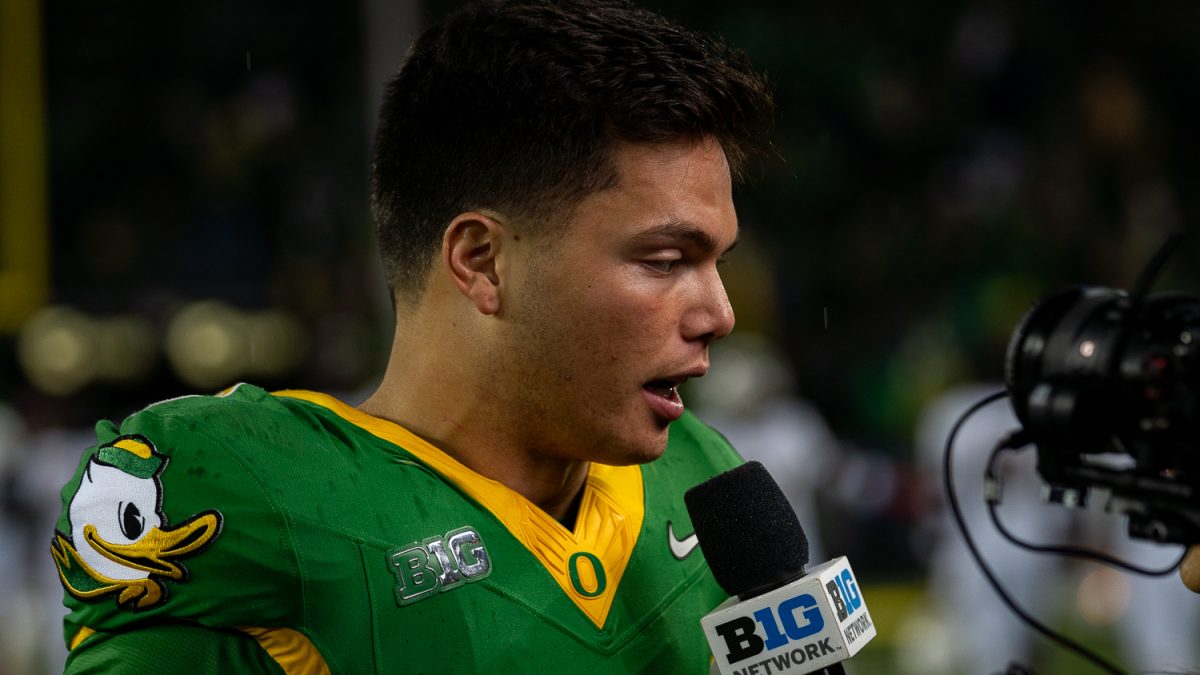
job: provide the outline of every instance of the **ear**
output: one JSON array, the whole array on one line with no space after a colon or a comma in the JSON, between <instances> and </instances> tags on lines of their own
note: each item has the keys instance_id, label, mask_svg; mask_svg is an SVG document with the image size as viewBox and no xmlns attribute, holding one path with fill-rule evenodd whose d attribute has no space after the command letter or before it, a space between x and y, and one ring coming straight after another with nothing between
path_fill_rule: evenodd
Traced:
<instances>
[{"instance_id":1,"label":"ear","mask_svg":"<svg viewBox=\"0 0 1200 675\"><path fill-rule=\"evenodd\" d=\"M456 217L445 230L442 248L442 259L456 288L473 303L479 312L486 315L494 315L500 310L500 276L497 270L497 260L505 231L504 225L493 218L477 212L465 212Z\"/></svg>"}]
</instances>

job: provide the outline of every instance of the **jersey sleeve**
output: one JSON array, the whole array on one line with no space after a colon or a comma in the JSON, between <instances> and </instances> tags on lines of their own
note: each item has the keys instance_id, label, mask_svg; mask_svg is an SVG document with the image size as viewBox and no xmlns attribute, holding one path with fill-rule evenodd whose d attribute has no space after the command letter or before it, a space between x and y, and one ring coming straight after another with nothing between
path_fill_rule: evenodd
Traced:
<instances>
[{"instance_id":1,"label":"jersey sleeve","mask_svg":"<svg viewBox=\"0 0 1200 675\"><path fill-rule=\"evenodd\" d=\"M274 498L245 457L255 446L253 420L239 420L238 405L209 397L191 397L198 400L164 404L137 413L118 426L104 421L96 426L97 444L84 452L74 474L62 489L62 509L49 547L64 588L64 636L71 653L72 672L90 672L95 664L113 664L127 646L132 659L153 659L177 649L164 647L165 636L186 634L191 648L210 654L196 663L216 663L257 645L229 631L253 627L298 627L303 595L287 522ZM189 665L182 668L160 668L155 672L201 672ZM195 632L179 632L179 626L194 628Z\"/></svg>"},{"instance_id":2,"label":"jersey sleeve","mask_svg":"<svg viewBox=\"0 0 1200 675\"><path fill-rule=\"evenodd\" d=\"M82 640L79 648L72 650L64 671L65 675L103 674L108 675L158 675L162 673L192 673L196 675L252 674L282 675L286 672L252 637L243 633L182 624L160 624L114 633L95 633Z\"/></svg>"}]
</instances>

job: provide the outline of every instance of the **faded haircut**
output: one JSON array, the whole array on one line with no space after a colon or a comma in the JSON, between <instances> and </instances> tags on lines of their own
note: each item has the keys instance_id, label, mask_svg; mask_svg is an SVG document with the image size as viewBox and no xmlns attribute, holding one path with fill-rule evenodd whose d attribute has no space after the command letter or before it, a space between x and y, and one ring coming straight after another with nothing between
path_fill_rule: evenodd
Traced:
<instances>
[{"instance_id":1,"label":"faded haircut","mask_svg":"<svg viewBox=\"0 0 1200 675\"><path fill-rule=\"evenodd\" d=\"M478 1L459 9L419 35L399 73L388 84L382 104L373 165L372 196L382 258L394 297L414 299L423 286L447 224L465 210L492 209L536 229L569 211L582 197L615 183L614 147L620 141L653 143L713 137L720 142L736 181L742 178L748 159L768 149L773 103L764 78L751 68L744 54L715 39L688 30L656 14L618 0L583 1Z\"/></svg>"}]
</instances>

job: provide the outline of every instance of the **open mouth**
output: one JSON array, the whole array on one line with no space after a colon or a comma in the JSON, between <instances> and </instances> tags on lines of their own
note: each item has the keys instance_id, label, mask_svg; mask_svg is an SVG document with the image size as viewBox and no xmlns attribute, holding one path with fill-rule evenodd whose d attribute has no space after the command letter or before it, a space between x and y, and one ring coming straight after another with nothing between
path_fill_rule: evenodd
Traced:
<instances>
[{"instance_id":1,"label":"open mouth","mask_svg":"<svg viewBox=\"0 0 1200 675\"><path fill-rule=\"evenodd\" d=\"M677 383L666 379L658 379L647 383L642 388L653 394L668 399L674 399L679 397Z\"/></svg>"},{"instance_id":2,"label":"open mouth","mask_svg":"<svg viewBox=\"0 0 1200 675\"><path fill-rule=\"evenodd\" d=\"M653 412L659 417L668 422L674 421L682 416L684 408L683 402L679 394L678 387L682 380L662 378L650 381L643 385L643 390L646 399Z\"/></svg>"}]
</instances>

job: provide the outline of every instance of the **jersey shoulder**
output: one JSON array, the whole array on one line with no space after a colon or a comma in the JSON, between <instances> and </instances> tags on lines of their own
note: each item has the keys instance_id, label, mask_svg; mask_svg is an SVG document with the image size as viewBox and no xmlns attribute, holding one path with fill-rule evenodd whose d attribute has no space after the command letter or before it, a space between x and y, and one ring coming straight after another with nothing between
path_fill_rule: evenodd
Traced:
<instances>
[{"instance_id":1,"label":"jersey shoulder","mask_svg":"<svg viewBox=\"0 0 1200 675\"><path fill-rule=\"evenodd\" d=\"M655 463L674 468L684 465L692 466L698 471L709 475L727 470L740 464L744 461L726 438L717 431L703 422L689 411L685 411L684 415L670 426L667 452Z\"/></svg>"},{"instance_id":2,"label":"jersey shoulder","mask_svg":"<svg viewBox=\"0 0 1200 675\"><path fill-rule=\"evenodd\" d=\"M68 646L95 632L126 630L167 620L195 622L213 626L286 625L289 616L300 611L298 595L278 592L299 582L285 514L263 479L262 461L283 462L275 449L303 436L303 424L289 423L288 407L261 389L244 385L219 396L186 396L149 406L117 424L105 421L96 424L96 444L83 452L76 469L61 491L61 509L50 546L69 612L63 623Z\"/></svg>"}]
</instances>

